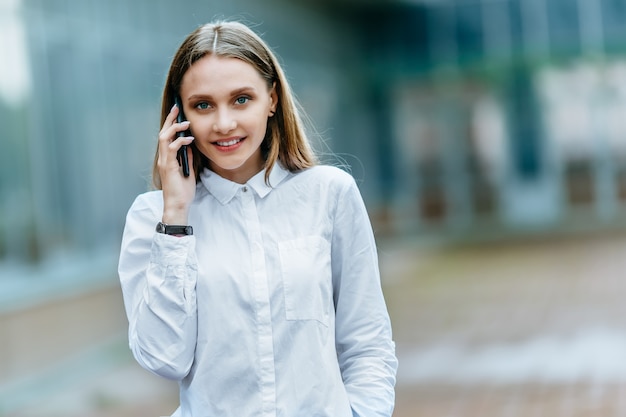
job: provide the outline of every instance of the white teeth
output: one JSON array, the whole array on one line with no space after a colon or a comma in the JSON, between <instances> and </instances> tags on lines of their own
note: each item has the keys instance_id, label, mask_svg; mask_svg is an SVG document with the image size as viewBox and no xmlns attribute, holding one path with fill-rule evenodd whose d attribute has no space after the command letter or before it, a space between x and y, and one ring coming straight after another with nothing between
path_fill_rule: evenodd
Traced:
<instances>
[{"instance_id":1,"label":"white teeth","mask_svg":"<svg viewBox=\"0 0 626 417\"><path fill-rule=\"evenodd\" d=\"M232 140L224 142L222 141L216 141L217 145L226 147L227 146L231 146L236 144L242 140L240 139L234 139Z\"/></svg>"}]
</instances>

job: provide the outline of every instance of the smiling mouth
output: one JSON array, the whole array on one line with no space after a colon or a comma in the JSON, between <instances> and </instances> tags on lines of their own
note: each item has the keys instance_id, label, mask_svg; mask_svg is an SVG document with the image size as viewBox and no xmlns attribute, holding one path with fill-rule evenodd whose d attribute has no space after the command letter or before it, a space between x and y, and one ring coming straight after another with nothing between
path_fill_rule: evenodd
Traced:
<instances>
[{"instance_id":1,"label":"smiling mouth","mask_svg":"<svg viewBox=\"0 0 626 417\"><path fill-rule=\"evenodd\" d=\"M228 147L233 146L237 144L243 140L243 138L237 138L239 139L235 139L224 141L219 141L215 142L216 145L222 147Z\"/></svg>"}]
</instances>

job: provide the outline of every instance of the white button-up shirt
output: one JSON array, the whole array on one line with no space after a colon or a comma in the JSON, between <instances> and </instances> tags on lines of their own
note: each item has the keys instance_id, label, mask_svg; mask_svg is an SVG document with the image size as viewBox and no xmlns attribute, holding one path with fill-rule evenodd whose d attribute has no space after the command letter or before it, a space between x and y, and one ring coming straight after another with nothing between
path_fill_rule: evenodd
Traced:
<instances>
[{"instance_id":1,"label":"white button-up shirt","mask_svg":"<svg viewBox=\"0 0 626 417\"><path fill-rule=\"evenodd\" d=\"M276 164L266 185L263 170L244 185L229 181L208 170L203 171L188 218L194 229L194 236L176 237L154 232L163 211L162 192L154 191L137 196L127 216L118 267L129 324L129 343L136 360L145 368L161 376L179 381L181 402L176 417L246 417L251 416L316 417L391 416L394 403L394 388L397 365L389 318L381 289L376 248L367 213L353 177L338 169L322 165L294 174Z\"/></svg>"}]
</instances>

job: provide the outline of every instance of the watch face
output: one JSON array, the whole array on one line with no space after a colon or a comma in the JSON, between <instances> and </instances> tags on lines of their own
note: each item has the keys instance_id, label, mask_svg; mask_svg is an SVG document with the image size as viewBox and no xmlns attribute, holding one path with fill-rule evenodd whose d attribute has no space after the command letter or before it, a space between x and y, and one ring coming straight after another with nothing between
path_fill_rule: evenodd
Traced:
<instances>
[{"instance_id":1,"label":"watch face","mask_svg":"<svg viewBox=\"0 0 626 417\"><path fill-rule=\"evenodd\" d=\"M161 222L159 222L156 227L156 231L159 233L165 233L165 225Z\"/></svg>"}]
</instances>

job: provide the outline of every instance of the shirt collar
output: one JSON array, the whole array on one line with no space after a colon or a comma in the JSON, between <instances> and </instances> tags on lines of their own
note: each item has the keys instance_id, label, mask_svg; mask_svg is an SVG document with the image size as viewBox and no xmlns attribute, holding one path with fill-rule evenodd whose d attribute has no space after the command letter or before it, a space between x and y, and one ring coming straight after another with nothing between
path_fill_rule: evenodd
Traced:
<instances>
[{"instance_id":1,"label":"shirt collar","mask_svg":"<svg viewBox=\"0 0 626 417\"><path fill-rule=\"evenodd\" d=\"M200 179L204 186L220 203L224 205L229 203L239 190L246 186L251 187L257 194L260 198L264 198L286 178L289 173L280 163L275 163L269 175L269 186L265 181L265 175L266 169L264 169L251 178L246 184L241 184L225 179L209 169L205 169L200 175Z\"/></svg>"}]
</instances>

